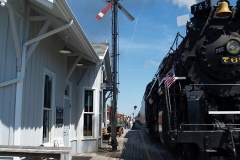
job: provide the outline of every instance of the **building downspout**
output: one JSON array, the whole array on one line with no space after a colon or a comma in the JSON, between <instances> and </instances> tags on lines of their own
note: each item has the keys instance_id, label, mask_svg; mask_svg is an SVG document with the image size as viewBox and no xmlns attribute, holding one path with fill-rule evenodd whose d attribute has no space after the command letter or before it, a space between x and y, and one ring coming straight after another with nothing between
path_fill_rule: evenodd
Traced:
<instances>
[{"instance_id":1,"label":"building downspout","mask_svg":"<svg viewBox=\"0 0 240 160\"><path fill-rule=\"evenodd\" d=\"M21 69L17 74L17 78L13 80L8 81L0 84L0 88L3 87L17 83L16 90L15 115L14 137L14 145L20 145L21 143L21 113L22 109L23 91L23 80L25 76L26 64L26 60L27 46L31 44L41 40L52 35L57 33L68 28L73 24L73 20L72 20L67 24L51 31L42 35L25 42L23 45L22 52L22 64Z\"/></svg>"}]
</instances>

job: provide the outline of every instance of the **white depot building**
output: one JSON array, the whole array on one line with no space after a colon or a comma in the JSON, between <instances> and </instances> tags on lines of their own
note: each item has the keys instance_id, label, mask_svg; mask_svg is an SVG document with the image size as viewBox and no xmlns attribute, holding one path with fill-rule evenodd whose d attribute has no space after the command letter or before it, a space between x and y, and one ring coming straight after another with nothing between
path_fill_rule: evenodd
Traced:
<instances>
[{"instance_id":1,"label":"white depot building","mask_svg":"<svg viewBox=\"0 0 240 160\"><path fill-rule=\"evenodd\" d=\"M98 151L98 147L101 146L102 129L105 118L105 96L107 91L101 89L101 84L110 82L111 78L111 73L109 53L109 47L108 43L91 44L88 40L81 27L65 0L0 0L1 4L0 11L0 32L1 36L0 41L0 150L2 146L33 146L56 147L60 146L65 147L71 147L71 153L78 153Z\"/></svg>"}]
</instances>

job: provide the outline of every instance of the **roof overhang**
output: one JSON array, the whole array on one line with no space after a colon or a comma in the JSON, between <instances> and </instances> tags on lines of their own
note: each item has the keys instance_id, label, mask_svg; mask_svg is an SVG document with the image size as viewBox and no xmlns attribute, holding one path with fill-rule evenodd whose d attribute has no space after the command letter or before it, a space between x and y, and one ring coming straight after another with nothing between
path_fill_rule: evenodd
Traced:
<instances>
[{"instance_id":1,"label":"roof overhang","mask_svg":"<svg viewBox=\"0 0 240 160\"><path fill-rule=\"evenodd\" d=\"M94 63L99 62L100 60L98 56L88 39L71 9L65 0L28 0L29 3L30 1L30 7L41 10L41 12L44 12L46 16L51 17L53 20L51 24L51 28L54 29L66 24L73 20L73 24L68 28L58 33L57 33L61 39L65 42L66 36L68 37L67 40L67 46L72 52L73 53L67 55L70 56L77 56L82 55L84 59L86 59Z\"/></svg>"},{"instance_id":2,"label":"roof overhang","mask_svg":"<svg viewBox=\"0 0 240 160\"><path fill-rule=\"evenodd\" d=\"M107 75L107 79L104 80L107 82L111 82L111 64L110 57L109 48L109 44L107 43L92 43L92 45L95 51L99 57L102 63L104 64L105 68L105 74Z\"/></svg>"}]
</instances>

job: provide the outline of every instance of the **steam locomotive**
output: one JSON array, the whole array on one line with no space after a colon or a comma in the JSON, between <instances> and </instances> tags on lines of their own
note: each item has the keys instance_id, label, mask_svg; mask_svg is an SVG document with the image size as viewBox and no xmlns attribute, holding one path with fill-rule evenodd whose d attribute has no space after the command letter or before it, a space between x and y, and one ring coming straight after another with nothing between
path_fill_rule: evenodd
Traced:
<instances>
[{"instance_id":1,"label":"steam locomotive","mask_svg":"<svg viewBox=\"0 0 240 160\"><path fill-rule=\"evenodd\" d=\"M236 1L236 6L232 6L229 1L223 0L219 1L215 4L208 0L196 4L191 7L192 18L186 24L186 36L184 37L178 33L172 46L166 56L159 65L158 69L151 82L147 84L143 99L145 110L146 124L149 129L149 134L154 137L158 137L164 145L172 151L176 153L178 159L187 159L191 160L196 159L239 159L240 153L240 0ZM182 41L178 44L180 37Z\"/></svg>"}]
</instances>

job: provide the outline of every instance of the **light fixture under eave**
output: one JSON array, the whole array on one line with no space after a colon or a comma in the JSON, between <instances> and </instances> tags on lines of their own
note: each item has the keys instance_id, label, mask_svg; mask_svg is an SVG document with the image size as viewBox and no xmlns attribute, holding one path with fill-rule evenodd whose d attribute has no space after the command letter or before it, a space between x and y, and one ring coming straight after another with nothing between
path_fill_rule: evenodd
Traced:
<instances>
[{"instance_id":1,"label":"light fixture under eave","mask_svg":"<svg viewBox=\"0 0 240 160\"><path fill-rule=\"evenodd\" d=\"M73 53L67 48L66 44L63 49L58 52L65 54L68 54Z\"/></svg>"},{"instance_id":2,"label":"light fixture under eave","mask_svg":"<svg viewBox=\"0 0 240 160\"><path fill-rule=\"evenodd\" d=\"M66 35L65 38L65 44L63 49L58 52L65 54L69 54L72 53L67 46L67 41L68 37Z\"/></svg>"},{"instance_id":3,"label":"light fixture under eave","mask_svg":"<svg viewBox=\"0 0 240 160\"><path fill-rule=\"evenodd\" d=\"M85 65L80 63L80 65L78 62L77 66L80 67Z\"/></svg>"}]
</instances>

